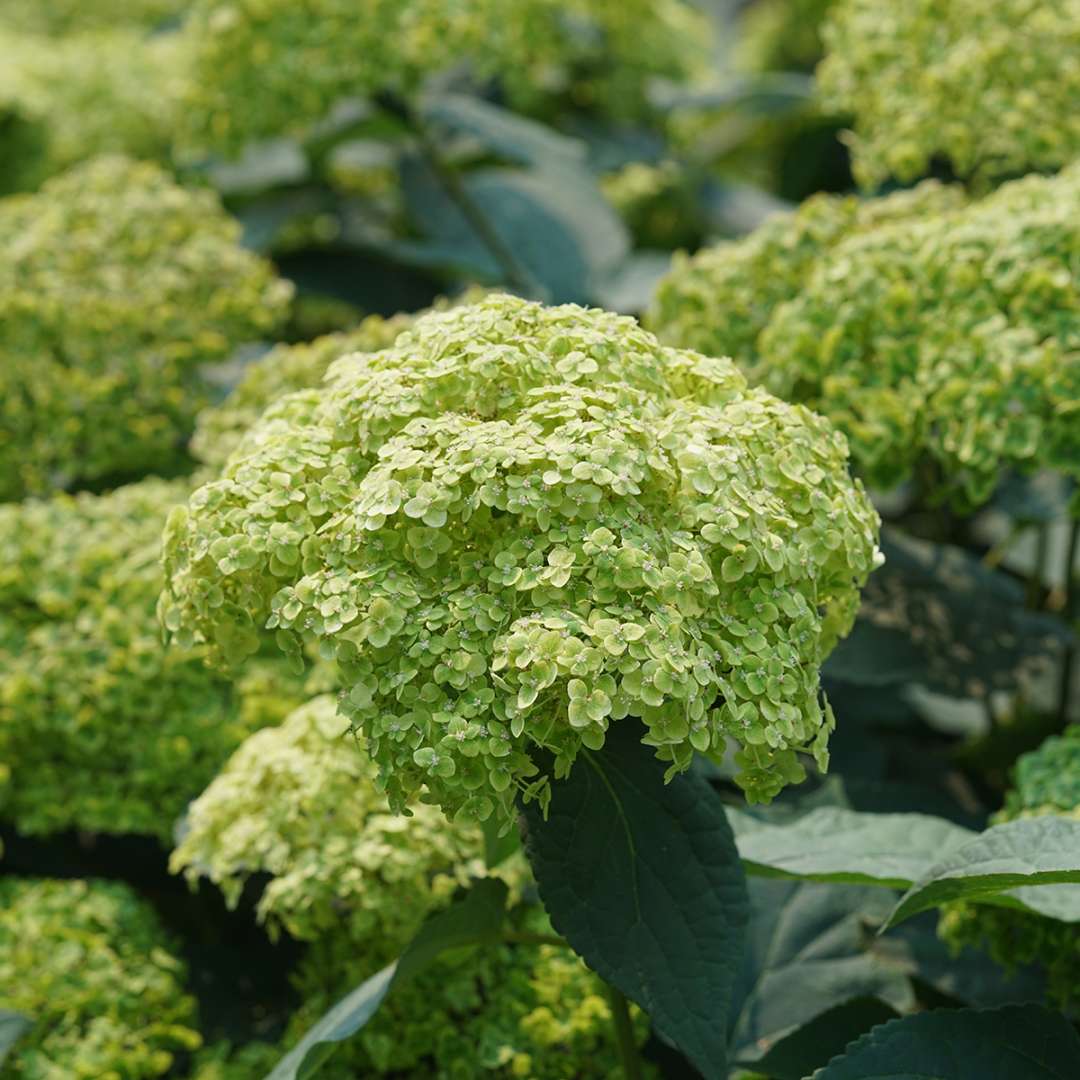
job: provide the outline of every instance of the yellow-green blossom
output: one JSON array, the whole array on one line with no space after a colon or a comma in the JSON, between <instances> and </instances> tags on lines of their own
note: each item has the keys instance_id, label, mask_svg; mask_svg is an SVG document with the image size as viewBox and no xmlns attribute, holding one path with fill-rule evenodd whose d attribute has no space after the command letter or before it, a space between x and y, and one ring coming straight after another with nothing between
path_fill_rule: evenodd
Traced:
<instances>
[{"instance_id":1,"label":"yellow-green blossom","mask_svg":"<svg viewBox=\"0 0 1080 1080\"><path fill-rule=\"evenodd\" d=\"M823 766L832 716L821 700L817 666L854 619L859 587L875 563L877 519L863 491L846 473L846 442L821 417L748 387L731 362L664 347L631 319L569 305L552 309L504 295L424 317L382 353L347 355L331 367L323 386L281 398L228 462L221 479L206 485L170 517L164 554L171 583L161 605L165 624L182 641L206 640L228 661L255 651L265 624L293 654L312 639L339 662L347 689L341 708L366 739L393 807L401 810L422 788L447 811L477 818L512 815L515 796L544 797L548 777L532 757L539 747L555 754L555 776L564 775L581 749L600 750L609 724L633 715L645 721L645 740L676 771L687 768L695 750L722 754L731 736L741 744L739 778L752 798L768 798L803 773L795 752L813 753Z\"/></svg>"},{"instance_id":2,"label":"yellow-green blossom","mask_svg":"<svg viewBox=\"0 0 1080 1080\"><path fill-rule=\"evenodd\" d=\"M0 263L0 500L129 473L148 472L172 461L206 395L198 367L225 357L237 344L270 333L285 314L291 287L275 278L268 264L239 246L239 225L227 217L211 192L184 190L154 165L109 156L82 165L48 182L39 193L0 200L0 242L5 254Z\"/></svg>"},{"instance_id":3,"label":"yellow-green blossom","mask_svg":"<svg viewBox=\"0 0 1080 1080\"><path fill-rule=\"evenodd\" d=\"M659 289L650 324L672 344L710 350L730 349L751 377L774 392L823 412L849 437L854 463L871 484L887 488L910 476L917 461L929 457L942 477L930 494L947 495L961 505L977 505L990 496L1003 467L1043 466L1075 473L1080 456L1080 295L1073 269L1080 254L1080 168L1074 166L1051 178L1035 176L1008 184L981 201L963 204L954 191L932 185L865 203L819 197L811 200L794 215L774 219L748 238L679 261Z\"/></svg>"},{"instance_id":4,"label":"yellow-green blossom","mask_svg":"<svg viewBox=\"0 0 1080 1080\"><path fill-rule=\"evenodd\" d=\"M235 150L250 139L301 130L324 117L340 100L381 91L414 92L428 75L467 63L480 77L498 79L512 109L541 113L557 99L627 118L644 110L648 83L654 77L680 78L702 66L708 53L708 22L684 0L365 0L360 9L349 0L197 0L188 23L195 58L187 109L193 142Z\"/></svg>"},{"instance_id":5,"label":"yellow-green blossom","mask_svg":"<svg viewBox=\"0 0 1080 1080\"><path fill-rule=\"evenodd\" d=\"M205 665L204 650L167 648L162 641L154 609L161 586L160 536L169 508L187 498L189 482L149 480L105 495L62 496L0 507L0 759L10 771L6 783L0 782L0 814L26 834L76 827L88 831L148 833L169 841L176 819L248 733L281 717L301 695L283 659L256 660L231 682Z\"/></svg>"},{"instance_id":6,"label":"yellow-green blossom","mask_svg":"<svg viewBox=\"0 0 1080 1080\"><path fill-rule=\"evenodd\" d=\"M905 183L929 173L936 162L946 162L956 176L981 184L1030 171L1056 169L1080 155L1080 0L850 0L840 0L824 30L828 55L818 71L820 96L827 109L854 117L853 162L856 177L865 187L876 187L891 176Z\"/></svg>"},{"instance_id":7,"label":"yellow-green blossom","mask_svg":"<svg viewBox=\"0 0 1080 1080\"><path fill-rule=\"evenodd\" d=\"M180 36L172 34L148 38L136 29L98 30L60 38L8 32L0 21L0 188L1 193L35 188L47 177L95 155L120 152L141 159L168 160L172 141L176 106L183 79L183 51Z\"/></svg>"},{"instance_id":8,"label":"yellow-green blossom","mask_svg":"<svg viewBox=\"0 0 1080 1080\"><path fill-rule=\"evenodd\" d=\"M102 1080L107 1077L144 1080L166 1075L184 1054L199 1046L201 1039L193 1024L196 1003L183 991L184 969L149 906L124 884L100 881L23 879L9 876L0 879L0 1009L16 1011L30 1019L32 1027L17 1040L0 1069L5 1080Z\"/></svg>"}]
</instances>

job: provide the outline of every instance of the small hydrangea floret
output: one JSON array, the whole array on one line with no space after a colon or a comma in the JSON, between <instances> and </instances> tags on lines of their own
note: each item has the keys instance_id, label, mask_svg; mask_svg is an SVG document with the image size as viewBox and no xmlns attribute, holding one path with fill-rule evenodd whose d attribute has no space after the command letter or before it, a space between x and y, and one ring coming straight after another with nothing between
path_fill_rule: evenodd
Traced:
<instances>
[{"instance_id":1,"label":"small hydrangea floret","mask_svg":"<svg viewBox=\"0 0 1080 1080\"><path fill-rule=\"evenodd\" d=\"M877 518L862 489L846 473L846 441L818 416L748 386L731 362L666 348L631 319L571 306L552 308L501 295L471 306L425 317L385 352L343 358L331 367L325 385L282 400L290 422L231 459L221 479L202 488L170 518L164 549L170 587L161 604L165 624L183 639L203 638L232 660L257 648L264 625L295 655L309 638L337 661L346 687L340 706L366 741L395 810L423 790L447 811L473 818L510 817L516 796L545 799L550 776L565 776L581 750L600 751L611 723L643 721L643 739L674 772L687 768L695 751L719 755L734 740L739 780L751 798L766 799L803 774L797 753L811 752L823 766L832 716L820 695L818 665L853 619L860 585L875 564Z\"/></svg>"}]
</instances>

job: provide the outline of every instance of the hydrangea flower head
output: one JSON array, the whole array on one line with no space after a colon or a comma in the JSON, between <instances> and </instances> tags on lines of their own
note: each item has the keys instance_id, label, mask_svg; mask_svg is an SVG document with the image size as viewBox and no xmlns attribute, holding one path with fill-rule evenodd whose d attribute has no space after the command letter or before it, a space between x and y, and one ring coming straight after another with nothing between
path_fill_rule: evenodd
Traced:
<instances>
[{"instance_id":1,"label":"hydrangea flower head","mask_svg":"<svg viewBox=\"0 0 1080 1080\"><path fill-rule=\"evenodd\" d=\"M289 395L272 406L221 476L173 513L166 533L163 619L182 640L203 639L232 661L255 650L265 625L293 655L314 638L345 676L341 709L365 738L393 808L402 809L418 793L465 818L510 817L515 797L544 799L550 777L538 749L553 756L553 777L565 776L581 750L601 751L609 725L641 718L644 740L674 772L687 768L695 751L721 754L731 738L738 743L739 780L751 798L766 799L803 774L796 752L810 752L824 765L831 714L819 695L818 666L853 618L860 585L875 564L877 518L862 489L847 473L845 439L815 414L748 387L732 362L664 347L632 319L569 305L555 308L495 295L480 303L424 317L383 352L344 357L332 365L322 387Z\"/></svg>"}]
</instances>

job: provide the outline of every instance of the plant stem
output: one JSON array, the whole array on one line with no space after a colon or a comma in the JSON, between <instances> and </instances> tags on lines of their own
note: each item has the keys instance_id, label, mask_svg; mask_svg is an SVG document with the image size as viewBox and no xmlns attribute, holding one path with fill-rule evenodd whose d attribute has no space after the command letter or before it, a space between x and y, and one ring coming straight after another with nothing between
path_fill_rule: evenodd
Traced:
<instances>
[{"instance_id":1,"label":"plant stem","mask_svg":"<svg viewBox=\"0 0 1080 1080\"><path fill-rule=\"evenodd\" d=\"M531 274L524 268L465 188L457 172L446 162L423 120L411 106L396 96L381 94L376 97L378 104L406 122L415 136L422 153L429 167L446 194L457 206L466 220L500 266L507 284L525 296L537 296L539 289Z\"/></svg>"},{"instance_id":2,"label":"plant stem","mask_svg":"<svg viewBox=\"0 0 1080 1080\"><path fill-rule=\"evenodd\" d=\"M1036 544L1035 565L1032 575L1028 578L1027 599L1027 606L1033 610L1038 610L1042 607L1043 593L1048 561L1049 549L1049 528L1046 524L1036 525Z\"/></svg>"},{"instance_id":3,"label":"plant stem","mask_svg":"<svg viewBox=\"0 0 1080 1080\"><path fill-rule=\"evenodd\" d=\"M616 988L605 982L605 989L610 1005L618 1053L624 1077L628 1080L643 1080L642 1064L638 1052L626 997Z\"/></svg>"},{"instance_id":4,"label":"plant stem","mask_svg":"<svg viewBox=\"0 0 1080 1080\"><path fill-rule=\"evenodd\" d=\"M1078 592L1075 569L1075 564L1080 545L1080 516L1071 521L1069 536L1066 546L1064 569L1064 600L1063 615L1067 623L1071 624L1078 614L1077 610ZM1073 642L1065 646L1059 689L1057 718L1063 727L1068 721L1069 699L1077 653L1077 644Z\"/></svg>"}]
</instances>

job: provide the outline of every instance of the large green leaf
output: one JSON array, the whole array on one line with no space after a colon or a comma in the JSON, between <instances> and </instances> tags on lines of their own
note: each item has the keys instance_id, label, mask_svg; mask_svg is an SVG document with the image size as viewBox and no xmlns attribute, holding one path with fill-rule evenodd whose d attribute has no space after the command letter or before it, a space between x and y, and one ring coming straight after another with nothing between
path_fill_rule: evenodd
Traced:
<instances>
[{"instance_id":1,"label":"large green leaf","mask_svg":"<svg viewBox=\"0 0 1080 1080\"><path fill-rule=\"evenodd\" d=\"M873 933L893 905L894 895L885 889L756 878L749 882L751 914L743 960L736 986L729 1028L729 1045L733 1059L750 1065L785 1037L826 1010L857 997L874 997L901 1011L912 1004L911 986L901 965L871 951L877 943Z\"/></svg>"},{"instance_id":2,"label":"large green leaf","mask_svg":"<svg viewBox=\"0 0 1080 1080\"><path fill-rule=\"evenodd\" d=\"M32 1025L32 1020L20 1013L0 1008L0 1066L6 1060L17 1042Z\"/></svg>"},{"instance_id":3,"label":"large green leaf","mask_svg":"<svg viewBox=\"0 0 1080 1080\"><path fill-rule=\"evenodd\" d=\"M844 1053L814 1074L814 1080L1074 1080L1080 1072L1080 1037L1062 1015L1031 1004L990 1010L941 1010L909 1016L883 1024L850 1044Z\"/></svg>"},{"instance_id":4,"label":"large green leaf","mask_svg":"<svg viewBox=\"0 0 1080 1080\"><path fill-rule=\"evenodd\" d=\"M1070 921L1080 921L1080 890L1047 890L1029 887L1080 882L1080 821L1053 816L1016 820L998 825L960 845L931 867L909 889L888 918L891 927L920 912L952 900L965 899L1025 906L1039 913Z\"/></svg>"},{"instance_id":5,"label":"large green leaf","mask_svg":"<svg viewBox=\"0 0 1080 1080\"><path fill-rule=\"evenodd\" d=\"M765 824L737 811L729 811L741 856L748 871L760 875L905 888L920 878L947 852L974 838L976 834L944 819L916 813L881 814L865 813L834 807L820 807L791 823L780 825Z\"/></svg>"},{"instance_id":6,"label":"large green leaf","mask_svg":"<svg viewBox=\"0 0 1080 1080\"><path fill-rule=\"evenodd\" d=\"M421 105L421 113L425 120L449 131L472 136L501 158L521 164L539 166L550 166L554 163L583 164L586 154L585 145L537 122L470 95L446 92L428 96Z\"/></svg>"},{"instance_id":7,"label":"large green leaf","mask_svg":"<svg viewBox=\"0 0 1080 1080\"><path fill-rule=\"evenodd\" d=\"M553 785L547 820L534 802L524 808L525 844L544 903L554 926L597 973L646 1010L660 1034L676 1045L707 1079L727 1077L727 1032L734 980L743 954L747 906L745 880L722 805L706 781L685 773L664 784L664 767L640 741L642 728L629 718L613 725L602 752L583 751L568 778Z\"/></svg>"},{"instance_id":8,"label":"large green leaf","mask_svg":"<svg viewBox=\"0 0 1080 1080\"><path fill-rule=\"evenodd\" d=\"M507 886L497 879L487 878L476 882L461 899L426 922L397 962L381 970L352 991L323 1016L268 1076L266 1080L302 1080L313 1075L335 1051L340 1043L353 1035L370 1021L387 995L396 987L428 967L445 951L456 948L496 943L500 938L507 896Z\"/></svg>"},{"instance_id":9,"label":"large green leaf","mask_svg":"<svg viewBox=\"0 0 1080 1080\"><path fill-rule=\"evenodd\" d=\"M898 1014L893 1008L877 998L864 996L856 998L828 1009L777 1042L764 1056L753 1063L753 1071L772 1080L801 1080L842 1051L854 1039L878 1025L897 1018Z\"/></svg>"},{"instance_id":10,"label":"large green leaf","mask_svg":"<svg viewBox=\"0 0 1080 1080\"><path fill-rule=\"evenodd\" d=\"M881 534L886 563L867 583L855 628L830 656L824 670L833 678L877 687L916 682L938 692L958 697L986 697L992 690L1013 688L1021 677L1045 666L1070 635L1061 620L1025 610L1023 586L1008 575L987 567L962 549L915 539L891 528Z\"/></svg>"}]
</instances>

